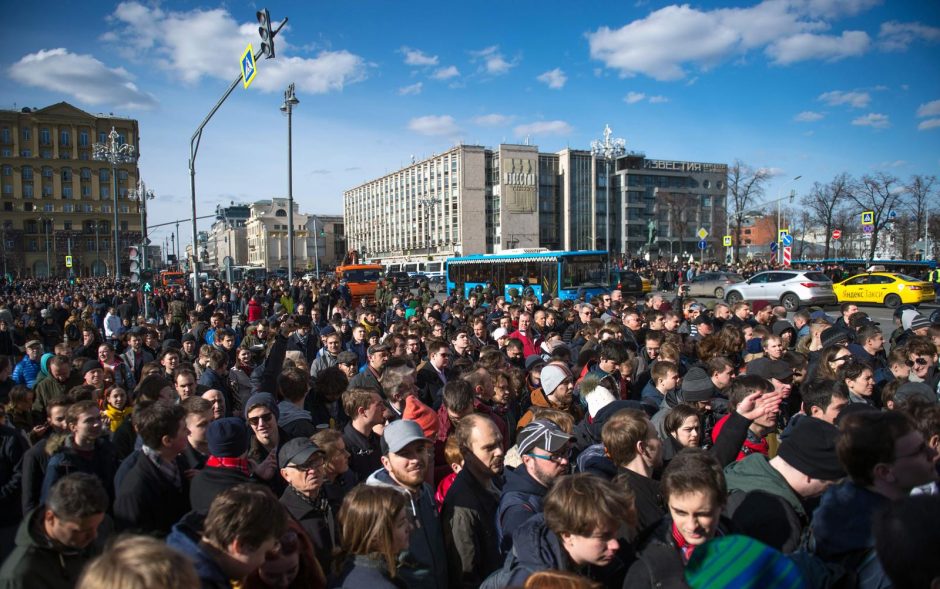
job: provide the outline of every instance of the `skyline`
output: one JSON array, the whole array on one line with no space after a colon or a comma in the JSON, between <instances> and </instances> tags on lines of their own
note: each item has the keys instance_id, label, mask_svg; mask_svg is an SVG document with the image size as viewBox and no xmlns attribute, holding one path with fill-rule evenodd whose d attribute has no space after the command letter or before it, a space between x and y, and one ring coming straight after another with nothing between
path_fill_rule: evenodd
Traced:
<instances>
[{"instance_id":1,"label":"skyline","mask_svg":"<svg viewBox=\"0 0 940 589\"><path fill-rule=\"evenodd\" d=\"M800 195L840 174L892 173L904 180L914 174L936 175L940 166L940 9L935 3L885 3L874 0L778 0L689 4L641 1L605 12L531 3L453 7L421 2L401 8L370 2L352 11L347 6L231 3L212 8L185 3L94 2L82 7L51 2L10 6L3 69L0 108L44 107L64 100L91 113L108 112L140 120L140 176L158 197L147 208L151 225L189 215L189 138L238 72L238 60L248 43L259 47L255 9L267 7L275 24L288 16L289 24L276 39L276 60L259 59L257 76L248 91L239 86L206 128L195 168L199 215L211 214L217 205L287 196L287 123L279 110L287 84L294 82L300 104L293 109L294 197L303 213L342 214L342 192L459 143L489 146L527 141L546 153L567 147L587 150L607 125L632 149L654 159L733 163L734 159L775 172L765 199L773 199L793 189ZM168 232L163 228L150 236L158 244ZM182 230L182 244L190 243L189 230Z\"/></svg>"}]
</instances>

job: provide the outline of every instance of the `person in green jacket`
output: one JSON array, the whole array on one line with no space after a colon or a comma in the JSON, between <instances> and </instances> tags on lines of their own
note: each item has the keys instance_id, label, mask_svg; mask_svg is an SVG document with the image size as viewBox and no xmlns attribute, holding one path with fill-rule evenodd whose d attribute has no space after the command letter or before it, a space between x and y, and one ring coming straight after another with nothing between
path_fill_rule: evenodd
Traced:
<instances>
[{"instance_id":1,"label":"person in green jacket","mask_svg":"<svg viewBox=\"0 0 940 589\"><path fill-rule=\"evenodd\" d=\"M112 529L111 521L106 515L109 498L102 484L96 476L84 473L75 473L62 478L53 486L45 503L27 514L17 532L15 548L0 569L0 589L69 589L75 586L85 565L100 553Z\"/></svg>"}]
</instances>

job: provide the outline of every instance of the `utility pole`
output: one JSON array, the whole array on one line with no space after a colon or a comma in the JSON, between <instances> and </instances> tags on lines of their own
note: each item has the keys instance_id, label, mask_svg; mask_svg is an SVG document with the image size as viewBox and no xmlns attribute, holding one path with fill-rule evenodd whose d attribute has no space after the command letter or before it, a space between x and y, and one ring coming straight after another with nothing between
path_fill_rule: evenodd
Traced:
<instances>
[{"instance_id":1,"label":"utility pole","mask_svg":"<svg viewBox=\"0 0 940 589\"><path fill-rule=\"evenodd\" d=\"M284 94L284 102L280 108L281 112L286 113L288 121L288 132L287 136L288 142L288 282L290 285L293 281L294 261L294 206L292 190L292 108L300 103L294 94L295 85L291 82Z\"/></svg>"}]
</instances>

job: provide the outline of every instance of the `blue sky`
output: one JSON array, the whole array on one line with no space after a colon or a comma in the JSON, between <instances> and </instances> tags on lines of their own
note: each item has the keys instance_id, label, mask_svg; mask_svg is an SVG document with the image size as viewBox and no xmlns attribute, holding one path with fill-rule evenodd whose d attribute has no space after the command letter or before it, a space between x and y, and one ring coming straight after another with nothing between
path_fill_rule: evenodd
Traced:
<instances>
[{"instance_id":1,"label":"blue sky","mask_svg":"<svg viewBox=\"0 0 940 589\"><path fill-rule=\"evenodd\" d=\"M940 2L908 0L776 0L683 4L643 1L589 5L571 2L474 2L455 7L443 2L274 2L266 5L275 21L289 16L288 26L276 40L277 59L259 61L257 78L250 89L237 88L206 129L197 163L198 214L210 214L218 202L241 202L286 195L286 118L278 111L286 86L294 81L300 103L294 111L294 195L304 212L340 214L343 190L461 142L491 146L528 139L544 151L589 147L607 125L632 148L654 158L732 163L735 159L774 171L768 199L795 189L799 194L839 173L937 174L940 167ZM42 107L64 100L93 113L110 112L139 119L142 137L140 168L145 182L158 195L150 210L151 224L189 216L188 144L193 131L238 72L239 57L249 41L257 48L256 4L237 1L222 4L91 2L18 2L5 7L0 103L3 108Z\"/></svg>"}]
</instances>

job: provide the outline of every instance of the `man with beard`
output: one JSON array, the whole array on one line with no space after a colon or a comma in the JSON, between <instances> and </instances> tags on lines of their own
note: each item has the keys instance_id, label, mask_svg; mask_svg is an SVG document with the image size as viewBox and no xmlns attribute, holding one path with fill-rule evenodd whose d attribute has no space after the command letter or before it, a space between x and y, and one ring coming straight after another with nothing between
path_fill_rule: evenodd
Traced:
<instances>
[{"instance_id":1,"label":"man with beard","mask_svg":"<svg viewBox=\"0 0 940 589\"><path fill-rule=\"evenodd\" d=\"M431 441L426 438L422 429L416 422L408 420L397 420L387 425L382 437L382 445L385 455L381 457L383 468L374 472L366 481L367 485L392 487L408 495L411 514L415 519L416 527L410 538L407 554L399 561L403 563L398 572L405 584L412 588L447 588L447 563L441 528L431 486L425 482L429 464Z\"/></svg>"},{"instance_id":2,"label":"man with beard","mask_svg":"<svg viewBox=\"0 0 940 589\"><path fill-rule=\"evenodd\" d=\"M501 479L504 456L501 433L492 420L481 415L471 414L461 419L454 433L458 447L464 459L463 466L446 495L441 514L447 551L450 587L476 588L494 570L498 567L500 554L498 536L492 525L495 517L499 501L499 492L495 483Z\"/></svg>"},{"instance_id":3,"label":"man with beard","mask_svg":"<svg viewBox=\"0 0 940 589\"><path fill-rule=\"evenodd\" d=\"M564 431L552 421L541 419L532 422L521 431L517 438L517 446L523 465L506 471L506 482L503 488L495 520L502 553L508 553L512 547L512 532L532 516L541 512L543 499L556 480L569 472L569 458L574 437Z\"/></svg>"}]
</instances>

